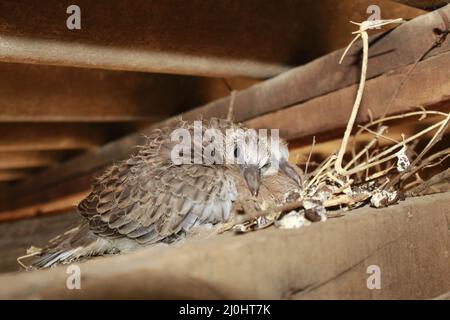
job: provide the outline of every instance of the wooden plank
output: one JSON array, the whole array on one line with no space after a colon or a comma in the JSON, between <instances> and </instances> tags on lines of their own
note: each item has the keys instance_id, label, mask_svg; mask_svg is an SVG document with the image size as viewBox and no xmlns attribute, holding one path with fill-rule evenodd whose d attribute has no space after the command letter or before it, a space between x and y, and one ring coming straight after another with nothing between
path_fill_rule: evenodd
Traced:
<instances>
[{"instance_id":1,"label":"wooden plank","mask_svg":"<svg viewBox=\"0 0 450 320\"><path fill-rule=\"evenodd\" d=\"M435 300L450 300L450 291L448 292L447 292L432 299Z\"/></svg>"},{"instance_id":2,"label":"wooden plank","mask_svg":"<svg viewBox=\"0 0 450 320\"><path fill-rule=\"evenodd\" d=\"M60 214L69 211L74 211L78 202L82 199L87 196L89 191L87 190L81 192L75 193L73 189L71 192L67 192L67 195L60 195L56 198L47 196L48 202L23 207L2 213L0 216L0 224L6 222L12 221L20 219L27 219L44 215Z\"/></svg>"},{"instance_id":3,"label":"wooden plank","mask_svg":"<svg viewBox=\"0 0 450 320\"><path fill-rule=\"evenodd\" d=\"M82 200L90 191L89 187L94 179L95 173L93 174L86 174L52 186L40 191L39 193L33 192L23 194L16 197L11 197L6 201L0 204L3 212L0 216L0 222L12 220L20 218L27 218L56 211L67 210L73 210L81 199ZM97 172L98 176L103 172ZM35 198L37 194L39 199Z\"/></svg>"},{"instance_id":4,"label":"wooden plank","mask_svg":"<svg viewBox=\"0 0 450 320\"><path fill-rule=\"evenodd\" d=\"M387 108L391 98L412 66L404 67L371 80L366 83L362 104L356 122L361 123L369 121L369 109L375 119L385 114L390 115L415 109L420 106L438 109L450 107L450 68L445 68L441 66L450 65L450 51L430 58L418 64L409 76L407 81L388 110ZM291 140L343 129L346 125L352 109L357 90L357 84L288 108L264 115L248 121L247 126L258 128L281 128L280 133L284 138Z\"/></svg>"},{"instance_id":5,"label":"wooden plank","mask_svg":"<svg viewBox=\"0 0 450 320\"><path fill-rule=\"evenodd\" d=\"M344 50L333 52L302 66L293 69L281 75L263 82L237 94L235 102L235 118L239 121L244 121L276 110L295 105L308 100L354 84L359 82L361 49L360 44L355 44L341 65L337 64ZM392 31L372 36L370 41L369 66L367 73L367 79L374 78L392 70L412 64L431 48L437 39L434 29L442 30L444 26L441 14L450 17L450 5L443 8L421 16L401 25ZM225 117L228 111L229 97L209 103L201 108L186 113L186 117L195 118L201 113L205 118L212 116ZM450 41L445 41L441 46L431 51L427 57L450 51Z\"/></svg>"},{"instance_id":6,"label":"wooden plank","mask_svg":"<svg viewBox=\"0 0 450 320\"><path fill-rule=\"evenodd\" d=\"M251 87L238 93L236 99L235 120L244 121L272 111L281 109L348 86L354 84L358 79L359 70L357 65L358 57L350 55L343 66L336 64L343 51L338 51L284 74ZM386 35L375 37L379 40L372 44L369 72L369 79L375 78L383 73L397 69L404 71L403 67L413 64L431 45L435 39L432 29L442 25L441 15L433 12L408 22ZM142 135L148 133L156 127L160 127L173 122L174 117L153 125L139 133L130 135L92 151L24 181L11 188L3 194L13 197L17 194L30 193L63 183L77 177L103 168L112 162L125 158L133 151L133 147L144 142ZM324 113L313 122L303 121L296 130L303 130L305 135L320 131L331 130L339 126L343 128L347 121L348 114L338 109L352 105L354 88L347 91L346 100L341 103L336 99L321 107ZM201 115L206 118L213 116L226 117L229 101L225 98L185 113L184 118L198 119ZM445 42L441 47L431 52L430 57L448 52L450 48L449 42ZM439 88L422 88L418 91L445 89L445 83ZM450 5L440 10L450 16ZM339 114L340 118L334 121L330 114ZM287 122L280 129L285 130L292 126ZM411 108L414 104L403 104L403 108ZM386 105L387 101L380 101L380 108ZM309 109L310 118L317 111ZM441 71L441 77L446 78L445 71ZM35 200L39 203L39 197L37 193ZM338 91L334 97L341 97ZM429 99L428 103L438 103ZM268 127L273 127L273 123L269 123ZM433 82L437 87L440 83ZM384 79L390 79L387 75ZM309 103L315 103L314 99Z\"/></svg>"},{"instance_id":7,"label":"wooden plank","mask_svg":"<svg viewBox=\"0 0 450 320\"><path fill-rule=\"evenodd\" d=\"M26 219L19 221L8 223L4 221L0 224L0 233L2 236L0 243L0 272L18 271L17 257L22 256L30 246L30 244L34 244L38 246L42 246L46 244L48 240L58 235L63 230L68 230L79 221L80 217L72 211L73 214L63 214L53 215L31 219Z\"/></svg>"},{"instance_id":8,"label":"wooden plank","mask_svg":"<svg viewBox=\"0 0 450 320\"><path fill-rule=\"evenodd\" d=\"M81 8L81 30L68 30L66 25L68 1L50 0L41 3L1 0L0 12L8 12L0 17L0 61L122 70L224 77L235 76L266 78L282 73L295 66L343 46L351 38L349 20L363 20L367 18L366 8L371 4L382 4L384 18L388 18L396 4L378 0L362 0L355 3L331 0L305 2L301 1L281 0L276 2L252 0L245 1L231 0L204 1L200 0L185 1L145 0L134 0L125 2L118 0L80 0L75 3ZM402 11L408 19L417 15L417 10L404 7ZM310 34L320 35L322 41L317 46L317 38ZM330 6L334 10L330 18ZM335 27L329 28L330 20Z\"/></svg>"},{"instance_id":9,"label":"wooden plank","mask_svg":"<svg viewBox=\"0 0 450 320\"><path fill-rule=\"evenodd\" d=\"M153 122L207 102L212 99L224 96L229 92L221 79L127 72L56 67L5 63L1 63L0 68L0 122L103 122L146 121ZM214 92L214 85L218 86L222 90ZM241 87L246 83L238 82Z\"/></svg>"},{"instance_id":10,"label":"wooden plank","mask_svg":"<svg viewBox=\"0 0 450 320\"><path fill-rule=\"evenodd\" d=\"M59 162L65 159L72 157L80 152L76 150L69 150L65 151L63 150L57 151L47 150L45 151L14 151L8 152L6 151L0 152L0 169L28 168L35 168L46 167L54 165Z\"/></svg>"},{"instance_id":11,"label":"wooden plank","mask_svg":"<svg viewBox=\"0 0 450 320\"><path fill-rule=\"evenodd\" d=\"M159 246L146 248L128 254L101 258L76 264L82 269L81 290L66 290L67 265L45 270L0 275L0 298L7 299L239 299L430 299L450 291L450 259L448 252L450 241L448 204L450 200L450 192L420 198L412 198L391 207L380 209L366 207L354 210L351 214L298 229L285 230L272 227L240 236L228 233L203 239L187 240L175 246ZM381 290L369 290L366 283L370 275L366 272L371 265L377 265L381 271ZM6 229L11 236L15 230L25 230L26 222L19 222ZM28 244L42 244L41 240L31 236ZM55 233L49 228L41 228L50 235ZM14 248L22 246L27 242L20 240ZM2 254L10 261L7 252ZM3 241L11 241L9 235Z\"/></svg>"},{"instance_id":12,"label":"wooden plank","mask_svg":"<svg viewBox=\"0 0 450 320\"><path fill-rule=\"evenodd\" d=\"M42 197L40 193L49 188L55 187L64 190L69 190L64 187L64 183L70 183L70 181L86 175L91 176L94 171L101 170L106 166L125 157L132 151L134 146L143 144L145 140L142 133L136 133L106 144L100 148L93 149L88 151L82 155L55 167L44 171L22 181L16 185L6 189L0 195L0 199L13 198L21 192L24 192L34 199L34 203L39 204L49 200L47 196ZM2 203L0 203L0 212L19 208L20 196L15 208L9 203L4 202L1 209ZM89 188L90 184L90 180L88 178L80 188Z\"/></svg>"},{"instance_id":13,"label":"wooden plank","mask_svg":"<svg viewBox=\"0 0 450 320\"><path fill-rule=\"evenodd\" d=\"M18 169L12 169L6 170L2 169L4 170L0 170L0 182L11 181L16 181L21 179L28 175L31 171L30 170Z\"/></svg>"},{"instance_id":14,"label":"wooden plank","mask_svg":"<svg viewBox=\"0 0 450 320\"><path fill-rule=\"evenodd\" d=\"M435 10L444 6L450 3L450 0L390 0L401 4L407 5L412 7L431 11L431 10Z\"/></svg>"},{"instance_id":15,"label":"wooden plank","mask_svg":"<svg viewBox=\"0 0 450 320\"><path fill-rule=\"evenodd\" d=\"M131 131L137 127L133 124L123 124L119 127L113 123L105 124L71 123L64 124L60 123L3 123L0 127L0 151L58 150L89 149L104 143L109 140L114 139Z\"/></svg>"}]
</instances>

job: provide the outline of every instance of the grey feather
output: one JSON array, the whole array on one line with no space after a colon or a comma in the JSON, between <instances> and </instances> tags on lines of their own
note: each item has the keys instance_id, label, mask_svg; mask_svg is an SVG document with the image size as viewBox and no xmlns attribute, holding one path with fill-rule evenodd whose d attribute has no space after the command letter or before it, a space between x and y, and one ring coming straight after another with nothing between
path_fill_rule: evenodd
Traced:
<instances>
[{"instance_id":1,"label":"grey feather","mask_svg":"<svg viewBox=\"0 0 450 320\"><path fill-rule=\"evenodd\" d=\"M161 241L169 243L180 239L199 224L214 224L229 221L233 215L233 203L238 200L238 196L250 195L237 167L225 165L200 165L196 164L174 165L169 157L173 146L170 136L173 127L155 130L147 139L147 143L134 155L110 168L95 183L90 194L78 204L78 210L85 221L71 233L61 237L44 249L29 265L33 268L43 268L61 263L65 263L92 256L115 253L125 250L134 249ZM205 122L204 129L214 128L224 132L228 129L243 127L225 120L213 119ZM193 132L192 122L179 121L176 126L185 128Z\"/></svg>"}]
</instances>

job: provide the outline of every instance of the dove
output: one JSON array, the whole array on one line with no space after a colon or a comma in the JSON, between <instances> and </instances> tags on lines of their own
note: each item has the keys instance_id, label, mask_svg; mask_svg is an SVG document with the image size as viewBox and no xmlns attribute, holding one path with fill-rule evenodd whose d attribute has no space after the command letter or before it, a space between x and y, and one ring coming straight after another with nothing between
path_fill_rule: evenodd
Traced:
<instances>
[{"instance_id":1,"label":"dove","mask_svg":"<svg viewBox=\"0 0 450 320\"><path fill-rule=\"evenodd\" d=\"M229 120L213 118L201 121L202 127L198 129L193 121L177 120L174 125L154 130L136 152L127 159L109 167L93 184L91 193L77 205L77 210L83 219L79 225L50 241L46 247L30 249L27 255L17 260L27 269L39 269L104 255L123 253L159 243L171 244L187 236L203 225L218 225L231 222L239 209L250 203L256 210L267 204L281 203L284 193L283 188L300 188L301 178L298 168L288 162L289 153L286 142L260 139L252 140L251 130ZM195 136L182 146L178 135L174 139L174 132ZM231 139L204 139L211 136L211 132L226 135L232 135ZM195 139L199 132L203 139ZM29 263L23 263L23 259L30 259ZM203 156L209 152L209 159ZM238 140L245 144L234 143Z\"/></svg>"}]
</instances>

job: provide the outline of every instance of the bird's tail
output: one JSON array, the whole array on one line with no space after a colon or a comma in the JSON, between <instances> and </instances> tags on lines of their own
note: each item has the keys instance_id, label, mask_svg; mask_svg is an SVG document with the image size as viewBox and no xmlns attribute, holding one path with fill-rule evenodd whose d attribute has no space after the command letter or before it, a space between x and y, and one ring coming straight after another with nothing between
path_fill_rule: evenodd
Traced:
<instances>
[{"instance_id":1,"label":"bird's tail","mask_svg":"<svg viewBox=\"0 0 450 320\"><path fill-rule=\"evenodd\" d=\"M50 267L55 265L71 263L82 259L94 256L108 254L117 253L117 251L112 245L110 241L100 238L90 231L87 224L82 224L69 230L63 234L51 239L46 247L42 248L31 247L27 250L27 254L17 259L18 263L27 270L41 269Z\"/></svg>"}]
</instances>

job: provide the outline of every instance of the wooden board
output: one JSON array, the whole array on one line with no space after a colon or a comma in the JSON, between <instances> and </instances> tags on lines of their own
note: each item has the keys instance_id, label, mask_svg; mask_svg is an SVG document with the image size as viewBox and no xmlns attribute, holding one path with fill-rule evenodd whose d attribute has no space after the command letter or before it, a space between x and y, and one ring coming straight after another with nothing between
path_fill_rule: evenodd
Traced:
<instances>
[{"instance_id":1,"label":"wooden board","mask_svg":"<svg viewBox=\"0 0 450 320\"><path fill-rule=\"evenodd\" d=\"M223 88L221 97L229 92L220 79L206 79L195 77L154 74L71 68L35 65L0 63L0 122L119 122L142 121L153 122L175 114L209 101L209 97L204 92L207 85L217 85Z\"/></svg>"},{"instance_id":2,"label":"wooden board","mask_svg":"<svg viewBox=\"0 0 450 320\"><path fill-rule=\"evenodd\" d=\"M55 150L89 149L97 146L130 132L134 131L133 129L139 128L139 124L129 123L118 126L114 123L100 124L94 125L87 123L69 123L65 124L61 123L23 123L15 122L13 123L4 123L0 125L0 151L24 151Z\"/></svg>"},{"instance_id":3,"label":"wooden board","mask_svg":"<svg viewBox=\"0 0 450 320\"><path fill-rule=\"evenodd\" d=\"M78 153L77 150L46 150L44 151L8 151L0 152L0 169L28 168L33 168L48 167L53 166L57 163L66 159L74 156Z\"/></svg>"},{"instance_id":4,"label":"wooden board","mask_svg":"<svg viewBox=\"0 0 450 320\"><path fill-rule=\"evenodd\" d=\"M295 66L343 46L351 39L349 20L361 21L367 19L367 6L377 4L383 8L383 17L388 18L398 13L408 19L417 16L421 11L384 0L360 0L350 3L346 1L326 0L318 2L313 0L301 1L280 0L276 1L240 0L192 1L140 0L123 1L117 0L80 0L75 3L81 8L81 30L70 30L66 27L67 7L73 3L69 1L49 0L40 3L2 0L0 4L0 11L9 13L0 17L0 61L122 70L226 77L239 76L258 78L267 78L284 72Z\"/></svg>"},{"instance_id":5,"label":"wooden board","mask_svg":"<svg viewBox=\"0 0 450 320\"><path fill-rule=\"evenodd\" d=\"M302 66L293 69L277 77L270 79L241 92L236 95L235 108L235 118L239 121L245 121L267 113L298 104L306 101L354 84L359 81L360 73L361 45L356 43L340 66L338 62L344 50L333 52ZM392 31L372 36L370 42L367 79L371 79L393 70L413 64L431 48L437 39L435 29L443 30L445 26L441 14L450 17L450 5L441 9L418 17L401 25ZM200 114L207 116L225 117L228 113L229 98L225 98L210 103L202 107L187 113L186 117L195 118ZM445 41L442 45L428 53L427 57L450 51L450 41ZM318 122L317 129L322 126Z\"/></svg>"},{"instance_id":6,"label":"wooden board","mask_svg":"<svg viewBox=\"0 0 450 320\"><path fill-rule=\"evenodd\" d=\"M174 246L149 248L125 255L98 259L78 264L81 271L81 290L68 290L66 286L67 277L66 266L40 271L4 274L0 276L0 299L160 299L376 299L424 299L437 297L450 291L450 256L449 212L450 192L419 198L413 198L391 207L383 209L364 208L355 210L343 217L332 219L299 229L287 230L269 228L261 231L239 236L227 234L206 239L187 241ZM369 266L378 266L380 270L381 288L372 290L367 287ZM22 230L20 226L27 223L22 222L14 225L9 231Z\"/></svg>"},{"instance_id":7,"label":"wooden board","mask_svg":"<svg viewBox=\"0 0 450 320\"><path fill-rule=\"evenodd\" d=\"M67 230L80 221L80 217L75 212L71 211L71 213L45 216L41 216L36 218L7 223L0 223L0 233L2 236L0 242L0 273L15 271L19 271L20 267L17 262L17 257L24 255L26 251L32 244L36 246L45 246L48 240L60 234L62 230Z\"/></svg>"},{"instance_id":8,"label":"wooden board","mask_svg":"<svg viewBox=\"0 0 450 320\"><path fill-rule=\"evenodd\" d=\"M434 10L446 5L450 3L450 0L392 0L392 1L400 3L406 5L425 10Z\"/></svg>"},{"instance_id":9,"label":"wooden board","mask_svg":"<svg viewBox=\"0 0 450 320\"><path fill-rule=\"evenodd\" d=\"M370 80L366 84L362 102L356 122L361 123L369 121L370 111L374 119L387 115L397 114L403 112L419 110L419 106L437 110L450 108L450 68L445 68L441 66L450 65L450 51L432 57L420 63L415 67L413 72L409 73L413 65L400 68ZM300 104L255 118L246 122L250 127L259 128L281 128L280 132L283 137L290 140L323 134L332 131L340 133L347 123L352 109L357 91L358 85L353 85L319 97ZM392 98L407 75L408 77L404 85L391 105L389 105ZM417 122L418 117L409 119Z\"/></svg>"}]
</instances>

